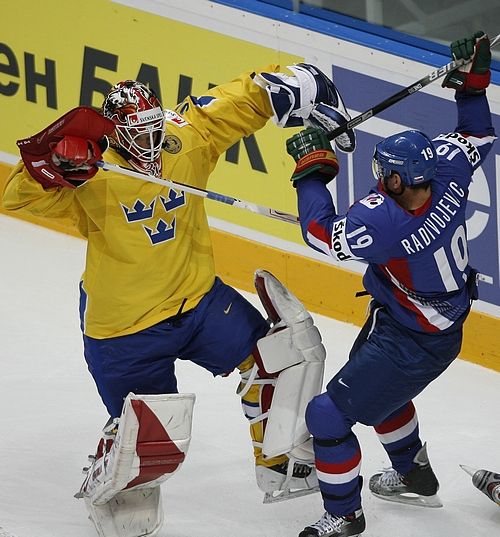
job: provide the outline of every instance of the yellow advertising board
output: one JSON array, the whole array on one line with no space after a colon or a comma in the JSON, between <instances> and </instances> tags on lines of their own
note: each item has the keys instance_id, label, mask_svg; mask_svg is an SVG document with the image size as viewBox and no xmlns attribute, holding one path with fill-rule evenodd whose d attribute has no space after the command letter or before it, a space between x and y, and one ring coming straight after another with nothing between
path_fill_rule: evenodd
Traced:
<instances>
[{"instance_id":1,"label":"yellow advertising board","mask_svg":"<svg viewBox=\"0 0 500 537\"><path fill-rule=\"evenodd\" d=\"M25 1L13 4L3 11L0 45L0 104L4 126L0 133L0 151L10 154L17 154L14 140L34 134L68 110L79 105L100 107L104 95L112 84L125 79L138 79L151 85L159 94L165 108L173 108L186 94L201 95L210 87L230 80L242 71L251 70L273 63L287 65L303 59L241 40L103 0L69 1L48 0L44 2L30 2L28 17ZM285 138L291 135L269 123L263 130L232 147L221 160L210 184L212 190L287 212L295 212L295 195L288 181L293 163L284 150ZM211 216L295 242L301 241L297 227L215 203L208 203L207 208Z\"/></svg>"}]
</instances>

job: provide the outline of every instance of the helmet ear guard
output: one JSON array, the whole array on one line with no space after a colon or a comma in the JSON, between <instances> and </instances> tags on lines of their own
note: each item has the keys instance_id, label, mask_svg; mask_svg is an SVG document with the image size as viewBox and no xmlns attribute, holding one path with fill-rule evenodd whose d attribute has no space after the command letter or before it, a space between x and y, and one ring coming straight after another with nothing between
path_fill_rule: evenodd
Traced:
<instances>
[{"instance_id":1,"label":"helmet ear guard","mask_svg":"<svg viewBox=\"0 0 500 537\"><path fill-rule=\"evenodd\" d=\"M430 139L420 131L408 130L389 137L376 144L373 157L372 168L375 179L383 181L393 173L398 173L406 186L417 186L432 180L436 172L437 160L437 155Z\"/></svg>"}]
</instances>

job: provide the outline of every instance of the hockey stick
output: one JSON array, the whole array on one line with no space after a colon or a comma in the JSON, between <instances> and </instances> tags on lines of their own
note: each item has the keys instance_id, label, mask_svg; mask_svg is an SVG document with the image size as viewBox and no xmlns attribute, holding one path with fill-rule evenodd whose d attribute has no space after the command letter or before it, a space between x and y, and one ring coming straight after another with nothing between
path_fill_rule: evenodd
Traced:
<instances>
[{"instance_id":1,"label":"hockey stick","mask_svg":"<svg viewBox=\"0 0 500 537\"><path fill-rule=\"evenodd\" d=\"M299 220L297 216L235 198L175 181L161 178L157 178L151 175L134 171L115 164L108 163L104 161L98 161L96 165L106 171L115 171L124 175L136 178L144 181L153 183L183 191L194 195L248 210L254 213L290 223L299 224Z\"/></svg>"},{"instance_id":2,"label":"hockey stick","mask_svg":"<svg viewBox=\"0 0 500 537\"><path fill-rule=\"evenodd\" d=\"M466 64L470 63L471 59L466 60L460 59L449 63L435 70L418 81L405 88L366 111L350 120L344 124L326 134L327 139L332 140L338 136L355 127L396 103L418 91L432 82L438 79L452 71ZM500 33L490 43L490 48L496 46L500 39Z\"/></svg>"}]
</instances>

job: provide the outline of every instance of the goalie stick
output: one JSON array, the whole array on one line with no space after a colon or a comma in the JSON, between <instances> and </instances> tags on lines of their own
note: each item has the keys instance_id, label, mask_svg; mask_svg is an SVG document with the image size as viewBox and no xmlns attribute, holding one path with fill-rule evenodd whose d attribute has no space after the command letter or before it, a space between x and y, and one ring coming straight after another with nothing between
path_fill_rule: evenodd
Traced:
<instances>
[{"instance_id":1,"label":"goalie stick","mask_svg":"<svg viewBox=\"0 0 500 537\"><path fill-rule=\"evenodd\" d=\"M98 161L96 165L106 171L115 171L119 173L145 181L180 190L201 197L227 204L259 214L279 220L295 224L299 224L299 220L297 216L285 212L281 212L271 208L266 207L232 197L167 179L158 178L148 174L138 172L113 164L102 161Z\"/></svg>"},{"instance_id":2,"label":"goalie stick","mask_svg":"<svg viewBox=\"0 0 500 537\"><path fill-rule=\"evenodd\" d=\"M472 61L471 59L466 60L460 59L449 63L433 71L429 74L416 82L394 94L375 106L348 121L344 124L326 134L327 139L331 140L364 122L370 118L400 101L410 95L420 90L431 83L452 71ZM490 49L497 45L500 39L500 33L490 43Z\"/></svg>"}]
</instances>

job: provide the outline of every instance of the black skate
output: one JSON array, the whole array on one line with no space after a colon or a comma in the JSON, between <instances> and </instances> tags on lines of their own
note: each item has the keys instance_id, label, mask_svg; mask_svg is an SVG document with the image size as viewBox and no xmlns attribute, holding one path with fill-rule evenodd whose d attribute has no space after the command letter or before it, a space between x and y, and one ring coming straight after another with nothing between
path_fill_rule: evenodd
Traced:
<instances>
[{"instance_id":1,"label":"black skate","mask_svg":"<svg viewBox=\"0 0 500 537\"><path fill-rule=\"evenodd\" d=\"M366 525L364 515L361 508L352 514L347 516L338 516L325 512L321 519L317 522L307 527L300 533L298 537L358 537L364 530Z\"/></svg>"},{"instance_id":2,"label":"black skate","mask_svg":"<svg viewBox=\"0 0 500 537\"><path fill-rule=\"evenodd\" d=\"M293 478L306 479L311 473L313 469L311 465L303 463L295 463L293 468L293 472L292 474ZM288 472L289 461L284 461L286 462L269 467L272 470L282 475L286 476Z\"/></svg>"},{"instance_id":3,"label":"black skate","mask_svg":"<svg viewBox=\"0 0 500 537\"><path fill-rule=\"evenodd\" d=\"M382 473L376 474L371 477L369 483L369 488L373 495L379 498L390 501L426 507L442 507L442 503L437 495L439 484L437 479L430 465L427 453L426 444L417 453L413 461L417 465L409 472L403 476L393 469L386 470Z\"/></svg>"},{"instance_id":4,"label":"black skate","mask_svg":"<svg viewBox=\"0 0 500 537\"><path fill-rule=\"evenodd\" d=\"M306 495L319 491L319 484L313 464L303 463L295 461L290 465L291 459L284 462L270 467L265 467L260 465L256 466L256 477L259 488L265 493L263 503L272 503Z\"/></svg>"}]
</instances>

